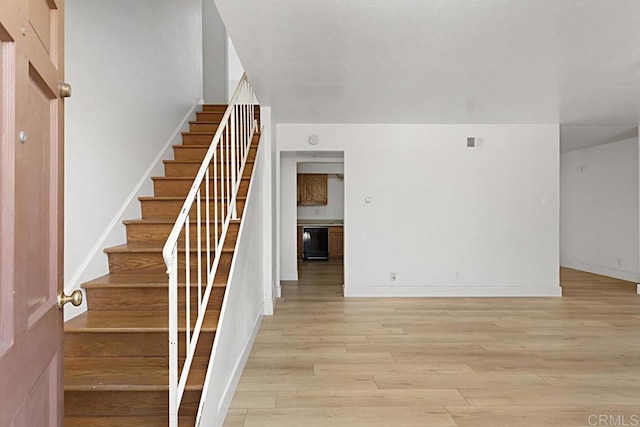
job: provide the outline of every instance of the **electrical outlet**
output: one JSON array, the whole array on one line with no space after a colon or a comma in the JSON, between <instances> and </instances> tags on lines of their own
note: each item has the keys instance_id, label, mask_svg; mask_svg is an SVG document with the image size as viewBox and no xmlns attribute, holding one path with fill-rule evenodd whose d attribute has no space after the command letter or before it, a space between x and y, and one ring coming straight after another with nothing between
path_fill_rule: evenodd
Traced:
<instances>
[{"instance_id":1,"label":"electrical outlet","mask_svg":"<svg viewBox=\"0 0 640 427\"><path fill-rule=\"evenodd\" d=\"M624 265L623 264L623 260L622 258L618 258L617 260L617 264L620 266Z\"/></svg>"},{"instance_id":2,"label":"electrical outlet","mask_svg":"<svg viewBox=\"0 0 640 427\"><path fill-rule=\"evenodd\" d=\"M393 272L391 272L390 275L390 281L396 281L397 279L397 273Z\"/></svg>"},{"instance_id":3,"label":"electrical outlet","mask_svg":"<svg viewBox=\"0 0 640 427\"><path fill-rule=\"evenodd\" d=\"M456 279L460 279L460 272L456 272Z\"/></svg>"}]
</instances>

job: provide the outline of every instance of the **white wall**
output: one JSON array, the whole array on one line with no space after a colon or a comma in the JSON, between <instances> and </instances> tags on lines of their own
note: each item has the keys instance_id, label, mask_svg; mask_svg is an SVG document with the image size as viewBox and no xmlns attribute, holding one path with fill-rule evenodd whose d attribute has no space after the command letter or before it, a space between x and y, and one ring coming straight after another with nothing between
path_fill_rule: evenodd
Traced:
<instances>
[{"instance_id":1,"label":"white wall","mask_svg":"<svg viewBox=\"0 0 640 427\"><path fill-rule=\"evenodd\" d=\"M280 158L280 231L279 235L280 243L280 281L298 280L297 263L297 231L296 227L297 221L297 190L296 186L297 162L296 158ZM282 125L278 125L278 134Z\"/></svg>"},{"instance_id":2,"label":"white wall","mask_svg":"<svg viewBox=\"0 0 640 427\"><path fill-rule=\"evenodd\" d=\"M280 158L277 147L277 118L273 109L269 107L270 130L271 166L272 164L271 176L272 194L272 221L271 225L272 239L272 295L275 305L275 299L281 297L280 274L280 207L279 200L280 178Z\"/></svg>"},{"instance_id":3,"label":"white wall","mask_svg":"<svg viewBox=\"0 0 640 427\"><path fill-rule=\"evenodd\" d=\"M344 168L342 163L297 163L297 174L314 173L328 173L328 190L327 205L319 206L297 206L297 212L298 220L305 219L344 219L344 179L338 178L336 174L343 174Z\"/></svg>"},{"instance_id":4,"label":"white wall","mask_svg":"<svg viewBox=\"0 0 640 427\"><path fill-rule=\"evenodd\" d=\"M114 0L107 2L95 0L67 0L66 5L66 79L73 85L73 96L66 101L65 180L65 289L76 288L83 282L108 272L107 259L101 248L125 242L124 226L118 221L111 233L108 226L119 216L119 211L127 206L127 199L165 146L202 93L202 21L200 0L186 0L179 2L168 0ZM139 206L136 200L126 213L129 218L139 217ZM142 189L151 195L151 183L148 179Z\"/></svg>"},{"instance_id":5,"label":"white wall","mask_svg":"<svg viewBox=\"0 0 640 427\"><path fill-rule=\"evenodd\" d=\"M228 91L227 43L227 36L225 27L219 14L216 6L214 0L202 0L202 35L203 57L203 98L206 103L226 104L229 98Z\"/></svg>"},{"instance_id":6,"label":"white wall","mask_svg":"<svg viewBox=\"0 0 640 427\"><path fill-rule=\"evenodd\" d=\"M311 134L319 135L320 142L313 150L345 150L345 296L402 295L559 295L559 125L369 125L347 124L279 124L278 129L278 148L285 151L308 150L307 137ZM295 256L295 233L287 234L291 206L283 204L284 194L296 185L283 180L290 159L281 160L281 258ZM484 137L484 147L472 149L465 148L467 136ZM397 273L397 282L390 282L390 272ZM371 203L365 203L365 197L371 197Z\"/></svg>"},{"instance_id":7,"label":"white wall","mask_svg":"<svg viewBox=\"0 0 640 427\"><path fill-rule=\"evenodd\" d=\"M236 89L238 84L244 73L244 68L236 51L231 38L227 37L227 57L228 79L228 92L230 99Z\"/></svg>"},{"instance_id":8,"label":"white wall","mask_svg":"<svg viewBox=\"0 0 640 427\"><path fill-rule=\"evenodd\" d=\"M203 426L222 426L225 417L263 317L266 305L271 304L271 297L263 298L263 290L269 287L266 270L270 270L271 259L264 247L271 245L269 237L271 230L264 227L264 211L270 207L271 187L268 177L271 172L265 160L270 149L268 143L264 143L265 134L263 134L245 208L230 274L230 281L226 291L206 380L202 406L197 424Z\"/></svg>"},{"instance_id":9,"label":"white wall","mask_svg":"<svg viewBox=\"0 0 640 427\"><path fill-rule=\"evenodd\" d=\"M638 179L638 138L631 138L626 140L561 154L561 215L560 219L561 265L568 267L636 282L640 280L639 274Z\"/></svg>"},{"instance_id":10,"label":"white wall","mask_svg":"<svg viewBox=\"0 0 640 427\"><path fill-rule=\"evenodd\" d=\"M276 300L278 296L276 283L279 283L277 279L278 269L276 264L278 259L276 250L277 242L277 216L276 199L277 191L275 175L276 171L276 147L275 143L276 131L276 124L271 107L261 107L261 128L262 132L261 143L266 145L264 156L264 169L263 178L269 185L265 189L266 199L263 214L265 237L264 257L265 263L265 315L272 315Z\"/></svg>"},{"instance_id":11,"label":"white wall","mask_svg":"<svg viewBox=\"0 0 640 427\"><path fill-rule=\"evenodd\" d=\"M261 140L260 144L265 146L261 152L262 157L260 160L260 175L254 175L265 183L260 185L262 185L264 196L262 203L262 228L264 233L263 240L263 259L264 309L264 315L272 315L275 303L274 276L275 273L273 267L274 263L273 238L274 229L272 227L275 215L273 201L273 171L274 167L272 158L273 152L272 128L276 125L272 120L270 107L261 107L260 119L261 121Z\"/></svg>"}]
</instances>

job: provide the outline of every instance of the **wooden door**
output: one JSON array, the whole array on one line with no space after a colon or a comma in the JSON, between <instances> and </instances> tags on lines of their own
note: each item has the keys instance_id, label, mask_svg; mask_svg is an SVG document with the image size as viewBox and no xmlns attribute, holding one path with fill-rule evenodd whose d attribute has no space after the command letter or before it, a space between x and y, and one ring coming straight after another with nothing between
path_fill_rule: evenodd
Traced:
<instances>
[{"instance_id":1,"label":"wooden door","mask_svg":"<svg viewBox=\"0 0 640 427\"><path fill-rule=\"evenodd\" d=\"M59 96L59 84L63 79L63 0L0 0L0 286L0 427L62 426L62 337L63 319L56 300L62 286L63 208L63 103Z\"/></svg>"}]
</instances>

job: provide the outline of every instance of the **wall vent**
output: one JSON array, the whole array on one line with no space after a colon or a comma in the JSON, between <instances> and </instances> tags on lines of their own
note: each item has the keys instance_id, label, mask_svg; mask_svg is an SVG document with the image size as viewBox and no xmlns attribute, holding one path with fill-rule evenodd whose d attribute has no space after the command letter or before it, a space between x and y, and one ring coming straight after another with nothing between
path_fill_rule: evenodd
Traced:
<instances>
[{"instance_id":1,"label":"wall vent","mask_svg":"<svg viewBox=\"0 0 640 427\"><path fill-rule=\"evenodd\" d=\"M467 137L467 145L465 145L469 148L482 147L483 145L483 139L480 137Z\"/></svg>"}]
</instances>

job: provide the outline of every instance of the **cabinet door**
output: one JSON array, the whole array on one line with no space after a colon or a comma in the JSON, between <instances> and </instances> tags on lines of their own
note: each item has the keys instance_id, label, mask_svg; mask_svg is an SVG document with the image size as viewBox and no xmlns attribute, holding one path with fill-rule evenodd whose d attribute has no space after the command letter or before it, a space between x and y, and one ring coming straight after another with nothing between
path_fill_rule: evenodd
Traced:
<instances>
[{"instance_id":1,"label":"cabinet door","mask_svg":"<svg viewBox=\"0 0 640 427\"><path fill-rule=\"evenodd\" d=\"M302 199L301 204L303 205L310 206L327 205L328 197L328 179L327 174L304 174L301 183L303 183Z\"/></svg>"},{"instance_id":2,"label":"cabinet door","mask_svg":"<svg viewBox=\"0 0 640 427\"><path fill-rule=\"evenodd\" d=\"M344 255L344 248L343 227L330 227L329 232L329 259L342 259Z\"/></svg>"}]
</instances>

